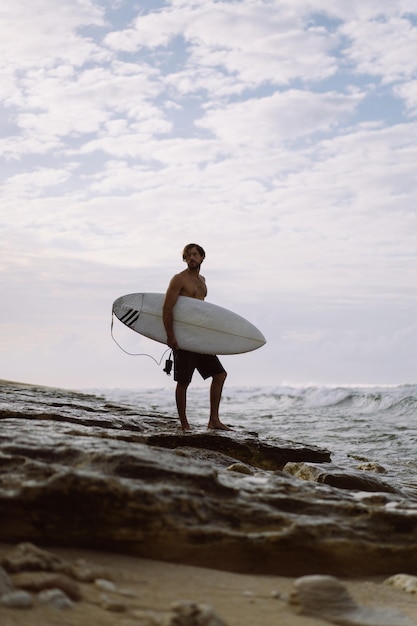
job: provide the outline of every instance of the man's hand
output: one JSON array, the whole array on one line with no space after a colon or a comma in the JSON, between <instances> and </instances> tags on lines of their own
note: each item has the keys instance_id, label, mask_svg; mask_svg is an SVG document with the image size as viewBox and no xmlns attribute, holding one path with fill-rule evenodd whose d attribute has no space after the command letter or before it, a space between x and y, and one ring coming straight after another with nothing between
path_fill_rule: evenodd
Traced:
<instances>
[{"instance_id":1,"label":"man's hand","mask_svg":"<svg viewBox=\"0 0 417 626\"><path fill-rule=\"evenodd\" d=\"M179 348L177 341L174 335L167 335L167 344L171 349L178 350Z\"/></svg>"}]
</instances>

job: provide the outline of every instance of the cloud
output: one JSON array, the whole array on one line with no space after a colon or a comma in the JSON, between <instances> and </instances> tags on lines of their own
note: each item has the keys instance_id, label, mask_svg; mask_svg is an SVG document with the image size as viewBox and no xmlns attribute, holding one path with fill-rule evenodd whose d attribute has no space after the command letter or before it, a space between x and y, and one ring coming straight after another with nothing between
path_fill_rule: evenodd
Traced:
<instances>
[{"instance_id":1,"label":"cloud","mask_svg":"<svg viewBox=\"0 0 417 626\"><path fill-rule=\"evenodd\" d=\"M345 55L356 73L361 74L380 77L383 83L389 83L414 77L417 69L417 27L406 17L383 18L380 14L375 14L366 21L352 20L341 28L341 32L353 42L346 50Z\"/></svg>"},{"instance_id":2,"label":"cloud","mask_svg":"<svg viewBox=\"0 0 417 626\"><path fill-rule=\"evenodd\" d=\"M15 0L3 11L0 29L0 57L3 61L4 66L10 65L14 68L30 68L42 66L51 66L59 60L78 66L94 58L98 60L103 58L103 51L90 38L77 34L78 29L89 26L99 27L104 25L104 15L102 10L93 0L61 0L58 12L49 0L34 0L30 2L23 0Z\"/></svg>"},{"instance_id":3,"label":"cloud","mask_svg":"<svg viewBox=\"0 0 417 626\"><path fill-rule=\"evenodd\" d=\"M297 90L289 90L284 93L277 93L268 97L230 104L222 108L208 110L206 116L196 124L208 129L223 139L227 144L232 143L238 146L245 143L274 145L284 141L294 141L305 135L330 130L333 126L337 126L339 121L353 112L361 98L361 94L346 95L334 93L320 94Z\"/></svg>"},{"instance_id":4,"label":"cloud","mask_svg":"<svg viewBox=\"0 0 417 626\"><path fill-rule=\"evenodd\" d=\"M401 381L415 374L412 340L414 331L417 240L415 170L416 55L414 43L417 14L410 0L389 3L335 0L244 0L240 1L174 0L135 5L62 0L59 13L51 0L18 0L3 9L0 74L0 151L4 158L0 176L2 248L0 252L0 280L7 302L0 325L1 335L7 338L7 354L0 363L6 375L34 380L39 370L45 383L75 384L79 361L87 364L81 380L110 384L126 384L124 355L115 358L108 334L110 302L123 292L164 290L172 274L183 268L180 252L187 241L200 241L208 253L203 267L209 286L209 299L244 314L264 330L269 342L263 351L232 362L236 383L318 380L322 382ZM139 366L144 384L161 380ZM137 375L130 372L129 384L137 384ZM126 342L143 341L131 333ZM30 321L24 317L29 301Z\"/></svg>"}]
</instances>

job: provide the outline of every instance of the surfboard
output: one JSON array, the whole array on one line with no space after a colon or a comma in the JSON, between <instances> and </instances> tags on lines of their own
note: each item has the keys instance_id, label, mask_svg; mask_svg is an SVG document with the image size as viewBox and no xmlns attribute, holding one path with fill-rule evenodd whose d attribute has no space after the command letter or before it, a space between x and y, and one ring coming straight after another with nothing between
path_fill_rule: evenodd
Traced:
<instances>
[{"instance_id":1,"label":"surfboard","mask_svg":"<svg viewBox=\"0 0 417 626\"><path fill-rule=\"evenodd\" d=\"M266 343L265 337L253 324L241 316L227 309L205 301L185 296L179 296L173 310L174 324L174 332L180 348L185 350L207 354L235 354L248 352L259 348ZM164 293L135 293L122 296L115 300L113 304L113 314L124 324L136 332L161 343L166 343L167 338L162 316L162 310L165 297Z\"/></svg>"}]
</instances>

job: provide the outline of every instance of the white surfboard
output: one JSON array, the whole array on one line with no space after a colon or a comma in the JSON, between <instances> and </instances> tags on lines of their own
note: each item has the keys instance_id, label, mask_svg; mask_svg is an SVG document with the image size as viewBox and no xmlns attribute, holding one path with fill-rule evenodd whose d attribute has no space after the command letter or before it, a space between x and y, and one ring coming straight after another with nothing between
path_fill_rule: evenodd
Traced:
<instances>
[{"instance_id":1,"label":"white surfboard","mask_svg":"<svg viewBox=\"0 0 417 626\"><path fill-rule=\"evenodd\" d=\"M257 349L266 343L265 337L254 325L239 315L219 306L197 299L183 296L179 296L173 310L175 336L181 349L207 354L234 354L247 352ZM136 293L119 297L113 304L113 313L121 322L135 331L158 342L166 344L167 337L162 318L162 309L165 297L164 293Z\"/></svg>"}]
</instances>

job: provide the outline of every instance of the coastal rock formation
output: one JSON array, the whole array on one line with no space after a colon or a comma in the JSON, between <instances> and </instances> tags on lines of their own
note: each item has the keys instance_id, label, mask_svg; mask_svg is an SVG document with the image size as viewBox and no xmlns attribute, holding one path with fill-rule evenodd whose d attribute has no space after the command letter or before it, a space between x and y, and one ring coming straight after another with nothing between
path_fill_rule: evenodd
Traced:
<instances>
[{"instance_id":1,"label":"coastal rock formation","mask_svg":"<svg viewBox=\"0 0 417 626\"><path fill-rule=\"evenodd\" d=\"M106 549L154 559L206 566L233 571L301 576L315 573L356 576L405 573L417 575L417 503L409 499L388 483L369 481L369 473L363 473L364 482L328 484L302 480L281 469L291 463L309 463L316 472L325 473L331 457L327 450L278 439L264 441L255 434L236 431L179 433L176 420L155 415L139 415L130 409L104 403L94 396L43 390L42 394L28 391L1 410L0 461L0 542L35 542L45 546L56 545ZM64 563L50 563L53 572L70 575ZM372 491L364 489L365 482L372 483ZM37 560L34 554L19 557ZM237 463L241 471L229 471ZM88 567L79 567L88 577ZM32 571L46 571L33 565Z\"/></svg>"}]
</instances>

